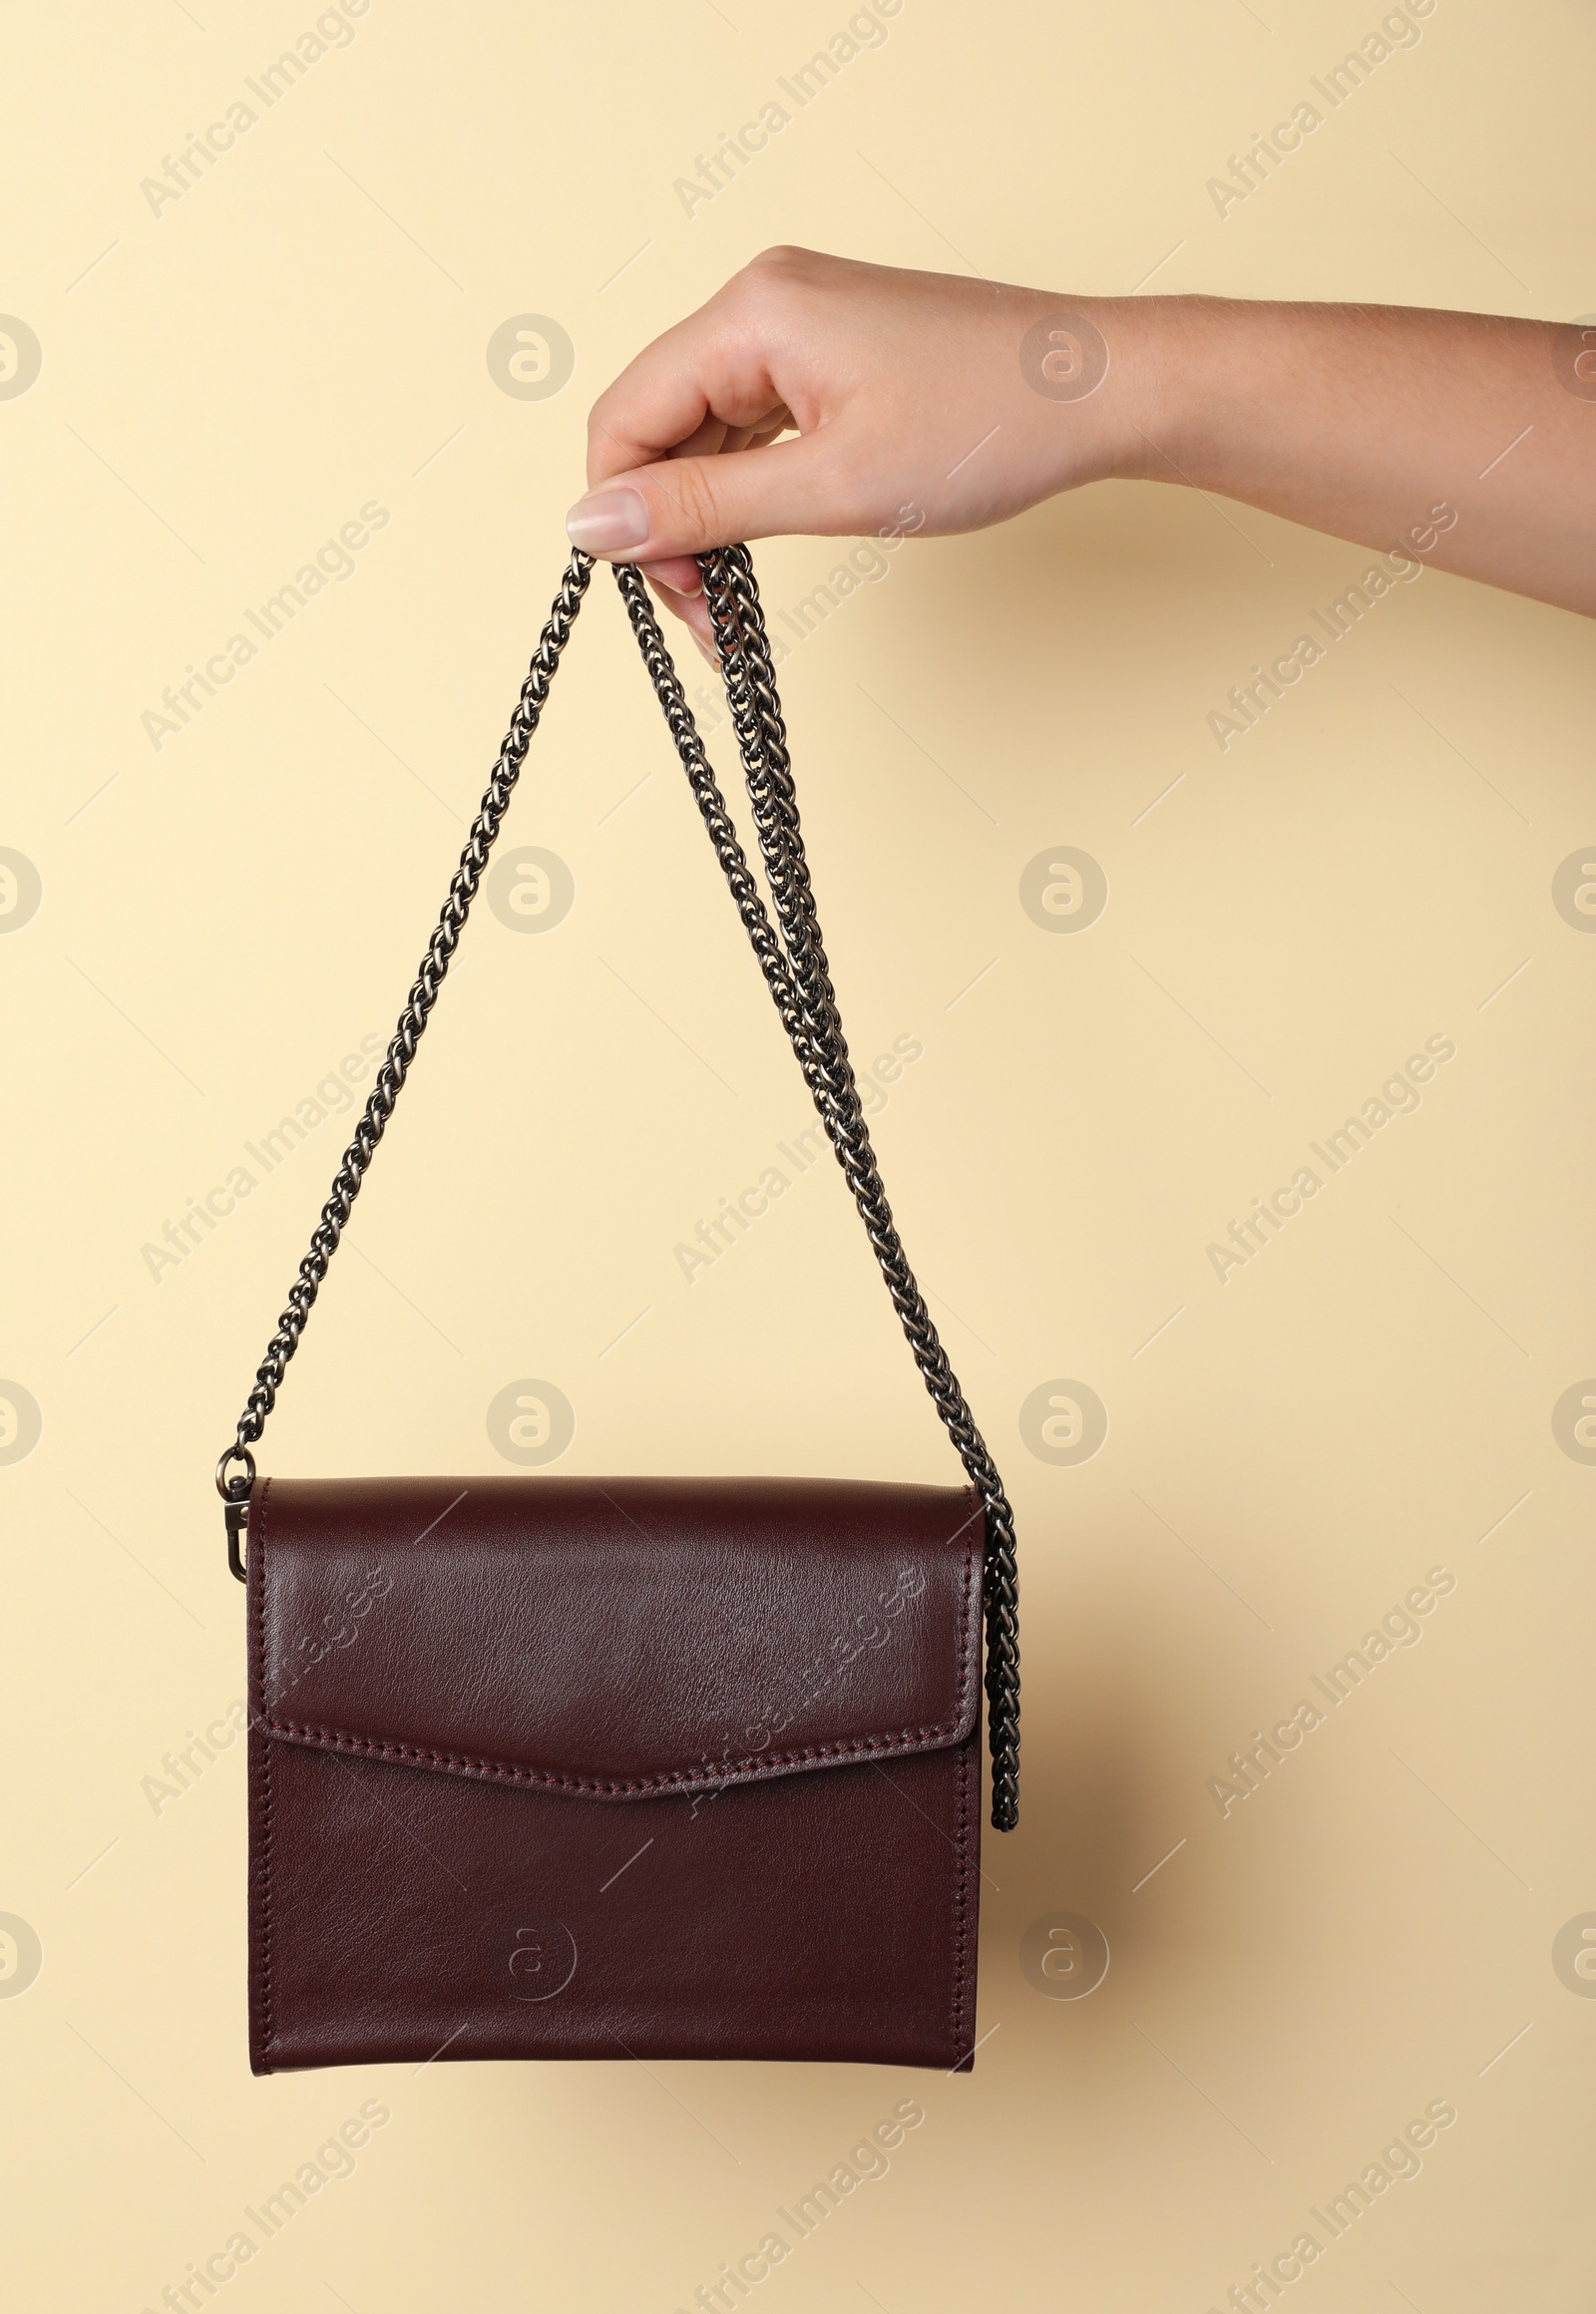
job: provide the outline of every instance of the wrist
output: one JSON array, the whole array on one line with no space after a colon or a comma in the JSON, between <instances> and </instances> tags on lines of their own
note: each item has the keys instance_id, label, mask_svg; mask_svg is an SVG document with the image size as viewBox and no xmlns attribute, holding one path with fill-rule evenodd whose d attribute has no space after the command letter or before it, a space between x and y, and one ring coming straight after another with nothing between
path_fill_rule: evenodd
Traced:
<instances>
[{"instance_id":1,"label":"wrist","mask_svg":"<svg viewBox=\"0 0 1596 2314\"><path fill-rule=\"evenodd\" d=\"M1085 309L1110 348L1110 363L1103 387L1103 472L1111 479L1175 482L1191 481L1197 452L1194 421L1200 409L1210 425L1215 414L1217 381L1204 379L1205 298L1170 297L1104 299Z\"/></svg>"},{"instance_id":2,"label":"wrist","mask_svg":"<svg viewBox=\"0 0 1596 2314\"><path fill-rule=\"evenodd\" d=\"M1187 480L1196 411L1213 397L1193 384L1203 308L1213 301L1193 298L1101 298L1030 292L1031 317L1020 344L1020 370L1035 399L1030 404L1029 455L1040 464L1041 495L1051 496L1098 480Z\"/></svg>"}]
</instances>

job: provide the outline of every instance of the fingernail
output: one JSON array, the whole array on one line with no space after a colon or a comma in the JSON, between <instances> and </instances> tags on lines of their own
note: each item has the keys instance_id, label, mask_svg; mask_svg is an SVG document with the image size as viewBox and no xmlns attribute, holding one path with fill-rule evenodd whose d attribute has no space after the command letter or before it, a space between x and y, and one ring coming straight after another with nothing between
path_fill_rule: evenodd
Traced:
<instances>
[{"instance_id":1,"label":"fingernail","mask_svg":"<svg viewBox=\"0 0 1596 2314\"><path fill-rule=\"evenodd\" d=\"M694 643L707 664L718 673L720 664L717 651L700 636L695 629L689 628Z\"/></svg>"},{"instance_id":2,"label":"fingernail","mask_svg":"<svg viewBox=\"0 0 1596 2314\"><path fill-rule=\"evenodd\" d=\"M600 553L639 546L648 535L649 521L645 503L637 492L623 488L593 493L578 501L567 515L567 533L575 545L586 552Z\"/></svg>"}]
</instances>

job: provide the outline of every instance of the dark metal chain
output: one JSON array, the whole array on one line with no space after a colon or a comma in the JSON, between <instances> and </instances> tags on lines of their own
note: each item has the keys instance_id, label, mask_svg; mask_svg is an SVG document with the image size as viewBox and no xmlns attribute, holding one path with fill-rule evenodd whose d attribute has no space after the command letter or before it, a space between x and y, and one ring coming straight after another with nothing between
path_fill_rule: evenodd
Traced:
<instances>
[{"instance_id":1,"label":"dark metal chain","mask_svg":"<svg viewBox=\"0 0 1596 2314\"><path fill-rule=\"evenodd\" d=\"M1012 1829L1017 1819L1018 1691L1017 1590L1012 1512L904 1254L875 1158L821 940L768 640L748 550L736 545L698 559L774 912L775 925L728 812L639 573L624 565L614 572L645 665L735 904L819 1113L858 1206L899 1318L931 1397L986 1508L986 1670L995 1828ZM238 1547L256 1468L252 1454L445 976L593 572L592 559L575 553L538 646L503 748L422 965L237 1426L237 1436L218 1461L216 1482L227 1508L230 1564L242 1576Z\"/></svg>"},{"instance_id":2,"label":"dark metal chain","mask_svg":"<svg viewBox=\"0 0 1596 2314\"><path fill-rule=\"evenodd\" d=\"M574 553L539 641L494 770L440 916L365 1108L346 1151L236 1428L236 1439L217 1460L216 1485L228 1507L229 1557L235 1574L241 1574L236 1545L256 1468L250 1448L259 1439L376 1147L383 1134L433 1008L506 812L561 657L591 579L593 559Z\"/></svg>"},{"instance_id":3,"label":"dark metal chain","mask_svg":"<svg viewBox=\"0 0 1596 2314\"><path fill-rule=\"evenodd\" d=\"M851 1062L819 930L768 639L750 555L738 545L698 559L780 938L777 942L709 766L639 574L621 565L615 576L669 728L776 1004L862 1218L899 1319L933 1401L986 1507L986 1677L995 1827L1009 1830L1017 1820L1018 1694L1017 1589L1013 1515L992 1457L977 1427L910 1267L887 1200Z\"/></svg>"}]
</instances>

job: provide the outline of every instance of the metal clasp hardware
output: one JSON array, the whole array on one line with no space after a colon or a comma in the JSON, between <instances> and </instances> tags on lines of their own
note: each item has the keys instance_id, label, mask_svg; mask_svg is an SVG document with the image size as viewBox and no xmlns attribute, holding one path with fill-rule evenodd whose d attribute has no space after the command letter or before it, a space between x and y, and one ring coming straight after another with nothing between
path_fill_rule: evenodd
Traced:
<instances>
[{"instance_id":1,"label":"metal clasp hardware","mask_svg":"<svg viewBox=\"0 0 1596 2314\"><path fill-rule=\"evenodd\" d=\"M240 1583L247 1581L246 1568L240 1553L240 1541L246 1531L250 1496L256 1473L254 1460L248 1446L233 1443L222 1453L216 1466L215 1483L223 1502L229 1570ZM230 1477L226 1476L228 1465L240 1460L244 1468Z\"/></svg>"},{"instance_id":2,"label":"metal clasp hardware","mask_svg":"<svg viewBox=\"0 0 1596 2314\"><path fill-rule=\"evenodd\" d=\"M247 1580L245 1567L240 1555L240 1542L247 1525L248 1502L246 1496L241 1499L226 1501L224 1508L227 1542L228 1565L231 1572L241 1583Z\"/></svg>"}]
</instances>

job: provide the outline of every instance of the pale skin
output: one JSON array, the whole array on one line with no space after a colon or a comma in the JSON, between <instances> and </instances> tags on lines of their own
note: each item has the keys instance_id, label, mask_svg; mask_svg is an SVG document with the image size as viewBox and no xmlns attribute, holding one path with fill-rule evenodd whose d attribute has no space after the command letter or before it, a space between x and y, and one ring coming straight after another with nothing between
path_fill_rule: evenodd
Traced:
<instances>
[{"instance_id":1,"label":"pale skin","mask_svg":"<svg viewBox=\"0 0 1596 2314\"><path fill-rule=\"evenodd\" d=\"M1596 617L1596 329L1430 309L1179 297L1097 298L869 265L793 247L756 257L694 313L652 342L598 400L590 417L587 494L567 520L574 541L610 561L637 562L705 648L710 632L693 556L713 546L780 535L885 536L913 506L921 537L981 530L1085 482L1154 479L1236 500L1348 540ZM1438 530L1430 512L1440 505L1454 518Z\"/></svg>"}]
</instances>

